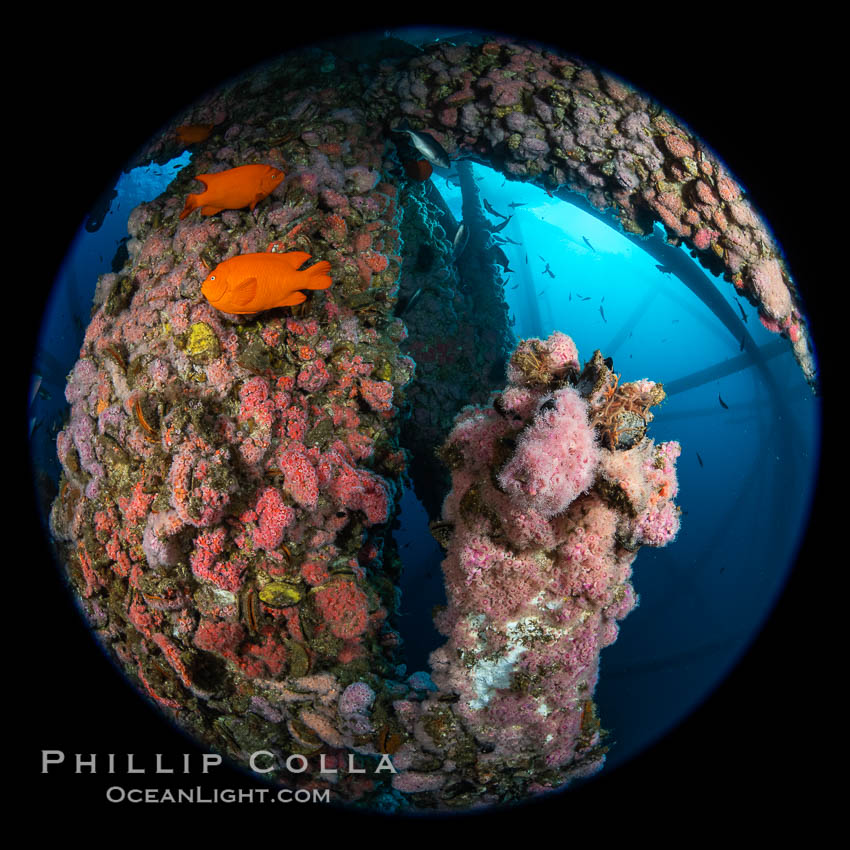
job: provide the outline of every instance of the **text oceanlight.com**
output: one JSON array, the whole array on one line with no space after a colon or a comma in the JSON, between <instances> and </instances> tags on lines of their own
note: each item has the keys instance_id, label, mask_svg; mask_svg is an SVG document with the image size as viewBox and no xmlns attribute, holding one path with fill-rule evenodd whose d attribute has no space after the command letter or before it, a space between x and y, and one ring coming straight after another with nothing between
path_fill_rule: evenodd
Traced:
<instances>
[{"instance_id":1,"label":"text oceanlight.com","mask_svg":"<svg viewBox=\"0 0 850 850\"><path fill-rule=\"evenodd\" d=\"M112 786L106 790L106 801L113 803L142 803L147 804L180 803L202 804L207 803L218 804L236 803L261 804L270 802L287 803L330 803L330 793L328 789L281 789L273 790L265 788L243 789L204 789L199 787L187 789L131 788L127 789L120 786Z\"/></svg>"}]
</instances>

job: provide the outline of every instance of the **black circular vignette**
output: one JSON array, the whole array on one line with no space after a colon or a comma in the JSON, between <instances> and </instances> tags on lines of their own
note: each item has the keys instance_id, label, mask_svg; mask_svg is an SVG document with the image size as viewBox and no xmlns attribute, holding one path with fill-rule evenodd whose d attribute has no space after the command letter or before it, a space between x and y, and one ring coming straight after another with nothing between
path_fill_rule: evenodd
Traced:
<instances>
[{"instance_id":1,"label":"black circular vignette","mask_svg":"<svg viewBox=\"0 0 850 850\"><path fill-rule=\"evenodd\" d=\"M737 806L749 807L753 817L782 806L805 813L814 765L803 771L798 760L818 746L819 676L814 666L823 649L815 587L824 584L823 542L830 531L828 471L824 463L808 532L784 592L765 627L738 666L705 703L658 744L619 769L557 798L475 817L476 826L572 817L589 822L588 813L619 811L631 830L653 834L649 822L679 813L722 822ZM84 34L69 45L59 28L48 34L44 60L52 69L49 104L43 86L32 90L33 116L23 118L33 149L27 156L38 175L20 175L31 185L23 205L35 222L20 249L38 261L37 280L20 281L32 302L17 322L31 345L13 366L17 397L7 421L25 441L24 394L34 342L51 282L88 210L139 146L180 110L217 85L311 36L327 37L372 23L378 31L403 22L361 12L360 20L322 21L321 28L284 28L266 42L262 20L252 36L235 37L219 55L210 46L215 32L163 29L122 27L105 42L101 33ZM808 132L791 69L769 42L737 32L725 46L715 30L662 40L648 20L642 33L629 24L568 28L576 37L553 39L556 27L500 20L491 14L478 25L540 40L613 71L666 106L721 155L769 223L802 290L823 377L825 437L822 452L827 452L830 376L824 293L806 287L826 284L818 275L814 216L800 210L822 208L803 180ZM44 776L40 772L40 750L60 749L71 759L75 753L95 753L103 766L108 753L136 753L150 771L154 752L178 769L174 777L117 777L117 783L188 787L248 787L255 783L243 773L222 766L206 777L200 774L200 749L143 700L106 658L86 627L51 560L29 485L31 475L25 451L19 451L23 507L11 517L15 546L8 566L33 572L34 582L20 585L16 601L15 658L22 670L6 686L17 695L25 731L17 739L28 779L24 793L49 796L53 810L93 817L139 813L104 801L104 790L116 782L101 769L95 776L75 775L67 765ZM345 825L366 815L325 810L296 813L309 829L310 817L335 818ZM182 817L184 807L145 807L144 816ZM179 773L182 753L192 753L193 772L188 778ZM789 25L786 37L803 46L806 32ZM640 49L656 37L659 50Z\"/></svg>"}]
</instances>

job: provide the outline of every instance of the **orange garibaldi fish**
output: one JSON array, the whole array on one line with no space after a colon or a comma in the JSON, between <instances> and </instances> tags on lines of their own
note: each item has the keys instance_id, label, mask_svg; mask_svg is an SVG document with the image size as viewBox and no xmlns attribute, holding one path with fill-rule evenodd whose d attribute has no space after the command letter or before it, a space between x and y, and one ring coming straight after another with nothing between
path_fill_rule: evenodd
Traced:
<instances>
[{"instance_id":1,"label":"orange garibaldi fish","mask_svg":"<svg viewBox=\"0 0 850 850\"><path fill-rule=\"evenodd\" d=\"M433 174L433 169L430 163L426 160L422 159L417 161L407 160L402 163L408 177L412 180L421 182L428 179Z\"/></svg>"},{"instance_id":2,"label":"orange garibaldi fish","mask_svg":"<svg viewBox=\"0 0 850 850\"><path fill-rule=\"evenodd\" d=\"M283 180L285 176L283 172L272 166L261 164L253 164L238 167L217 173L196 175L196 179L205 185L204 192L187 195L185 206L179 217L181 220L200 207L202 215L209 216L226 209L240 209L248 205L252 212L257 203L272 193Z\"/></svg>"},{"instance_id":3,"label":"orange garibaldi fish","mask_svg":"<svg viewBox=\"0 0 850 850\"><path fill-rule=\"evenodd\" d=\"M177 128L176 133L180 141L185 145L191 145L206 140L210 135L214 127L214 124L190 124L188 125L182 125Z\"/></svg>"},{"instance_id":4,"label":"orange garibaldi fish","mask_svg":"<svg viewBox=\"0 0 850 850\"><path fill-rule=\"evenodd\" d=\"M202 292L212 306L223 312L233 314L252 314L282 306L293 306L306 301L306 294L297 290L306 289L325 289L331 286L330 262L321 261L302 271L297 269L312 257L307 252L267 253L254 253L235 256L218 264L202 284Z\"/></svg>"}]
</instances>

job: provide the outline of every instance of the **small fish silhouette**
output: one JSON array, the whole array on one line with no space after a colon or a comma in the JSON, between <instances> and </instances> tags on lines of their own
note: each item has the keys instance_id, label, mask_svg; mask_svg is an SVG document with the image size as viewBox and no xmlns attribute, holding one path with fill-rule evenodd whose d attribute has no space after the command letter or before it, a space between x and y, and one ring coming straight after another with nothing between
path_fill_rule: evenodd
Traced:
<instances>
[{"instance_id":1,"label":"small fish silhouette","mask_svg":"<svg viewBox=\"0 0 850 850\"><path fill-rule=\"evenodd\" d=\"M599 310L604 322L607 323L607 320L604 313L604 310L601 304L600 305Z\"/></svg>"},{"instance_id":2,"label":"small fish silhouette","mask_svg":"<svg viewBox=\"0 0 850 850\"><path fill-rule=\"evenodd\" d=\"M34 374L32 379L30 391L30 396L29 400L30 404L33 402L40 389L43 380L42 376L38 374Z\"/></svg>"},{"instance_id":3,"label":"small fish silhouette","mask_svg":"<svg viewBox=\"0 0 850 850\"><path fill-rule=\"evenodd\" d=\"M596 250L590 242L586 237L582 236L582 237L584 241L592 251L596 252Z\"/></svg>"},{"instance_id":4,"label":"small fish silhouette","mask_svg":"<svg viewBox=\"0 0 850 850\"><path fill-rule=\"evenodd\" d=\"M718 394L718 399L720 404L724 409L728 409L728 405L724 402L720 394Z\"/></svg>"},{"instance_id":5,"label":"small fish silhouette","mask_svg":"<svg viewBox=\"0 0 850 850\"><path fill-rule=\"evenodd\" d=\"M96 232L101 226L105 218L110 212L111 202L117 197L118 193L116 189L112 189L100 197L88 217L85 223L85 229L89 232Z\"/></svg>"},{"instance_id":6,"label":"small fish silhouette","mask_svg":"<svg viewBox=\"0 0 850 850\"><path fill-rule=\"evenodd\" d=\"M490 204L486 199L483 199L483 204L485 208L490 214L506 220L510 217L502 214L496 211Z\"/></svg>"},{"instance_id":7,"label":"small fish silhouette","mask_svg":"<svg viewBox=\"0 0 850 850\"><path fill-rule=\"evenodd\" d=\"M413 304L417 301L423 290L420 286L409 299L400 299L396 306L396 311L397 315L402 315L412 308Z\"/></svg>"},{"instance_id":8,"label":"small fish silhouette","mask_svg":"<svg viewBox=\"0 0 850 850\"><path fill-rule=\"evenodd\" d=\"M413 130L405 117L393 131L399 134L407 133L413 145L420 154L432 164L445 168L451 168L450 158L442 146L430 133Z\"/></svg>"},{"instance_id":9,"label":"small fish silhouette","mask_svg":"<svg viewBox=\"0 0 850 850\"><path fill-rule=\"evenodd\" d=\"M697 452L696 454L700 467L704 467L704 464L702 459L699 453Z\"/></svg>"},{"instance_id":10,"label":"small fish silhouette","mask_svg":"<svg viewBox=\"0 0 850 850\"><path fill-rule=\"evenodd\" d=\"M455 259L459 258L463 252L467 244L469 236L469 229L465 222L461 221L455 233L453 241L453 255Z\"/></svg>"},{"instance_id":11,"label":"small fish silhouette","mask_svg":"<svg viewBox=\"0 0 850 850\"><path fill-rule=\"evenodd\" d=\"M735 299L741 313L741 317L746 324L748 321L747 315L746 315L740 302L738 299Z\"/></svg>"},{"instance_id":12,"label":"small fish silhouette","mask_svg":"<svg viewBox=\"0 0 850 850\"><path fill-rule=\"evenodd\" d=\"M506 271L509 263L509 261L503 250L498 245L493 245L490 250L495 258L495 263L502 266Z\"/></svg>"}]
</instances>

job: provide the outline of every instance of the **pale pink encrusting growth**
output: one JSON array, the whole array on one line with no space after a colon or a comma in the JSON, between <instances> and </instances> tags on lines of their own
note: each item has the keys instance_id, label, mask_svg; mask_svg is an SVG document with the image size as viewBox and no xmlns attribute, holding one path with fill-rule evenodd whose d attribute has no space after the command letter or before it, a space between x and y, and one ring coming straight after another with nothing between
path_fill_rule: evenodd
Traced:
<instances>
[{"instance_id":1,"label":"pale pink encrusting growth","mask_svg":"<svg viewBox=\"0 0 850 850\"><path fill-rule=\"evenodd\" d=\"M599 478L609 492L615 492L628 503L630 519L624 524L623 539L631 547L635 548L642 544L662 546L674 539L679 529L679 515L672 502L678 491L675 463L682 449L675 440L656 445L650 441L644 441L628 451L605 453L600 465Z\"/></svg>"},{"instance_id":2,"label":"pale pink encrusting growth","mask_svg":"<svg viewBox=\"0 0 850 850\"><path fill-rule=\"evenodd\" d=\"M364 682L354 682L346 688L340 698L339 705L339 711L342 716L348 718L360 714L365 714L373 704L375 697L374 691L369 685Z\"/></svg>"},{"instance_id":3,"label":"pale pink encrusting growth","mask_svg":"<svg viewBox=\"0 0 850 850\"><path fill-rule=\"evenodd\" d=\"M674 538L678 532L680 523L678 514L671 502L666 502L660 507L651 507L635 521L635 529L640 540L647 545L662 546Z\"/></svg>"},{"instance_id":4,"label":"pale pink encrusting growth","mask_svg":"<svg viewBox=\"0 0 850 850\"><path fill-rule=\"evenodd\" d=\"M154 567L167 566L172 566L178 561L181 553L179 545L173 540L173 536L185 526L175 510L158 513L151 513L147 520L143 534L142 547L149 564Z\"/></svg>"},{"instance_id":5,"label":"pale pink encrusting growth","mask_svg":"<svg viewBox=\"0 0 850 850\"><path fill-rule=\"evenodd\" d=\"M771 318L778 321L782 321L790 315L793 305L790 293L783 279L781 266L775 258L760 261L753 266L752 275L752 285L764 312Z\"/></svg>"},{"instance_id":6,"label":"pale pink encrusting growth","mask_svg":"<svg viewBox=\"0 0 850 850\"><path fill-rule=\"evenodd\" d=\"M598 454L594 432L588 423L587 404L574 389L566 386L544 401L534 422L519 439L516 453L499 475L499 483L515 502L532 507L548 518L564 510L578 494L586 490L593 481Z\"/></svg>"},{"instance_id":7,"label":"pale pink encrusting growth","mask_svg":"<svg viewBox=\"0 0 850 850\"><path fill-rule=\"evenodd\" d=\"M508 366L509 386L485 408L464 407L440 454L452 471L452 488L443 505L443 527L434 533L448 549L443 565L448 605L435 616L435 624L448 642L431 654L432 678L438 690L421 702L396 703L397 715L422 749L453 762L454 735L472 735L484 754L478 757L478 771L495 770L515 759L537 758L556 773L537 789L544 790L596 772L605 758L600 727L592 697L598 679L600 650L616 640L619 621L637 604L629 578L639 545L667 545L679 528L675 463L681 448L676 442L657 445L642 431L627 450L597 436L612 426L608 412L638 397L651 406L665 397L660 385L644 380L618 385L598 352L579 374L577 351L569 336L554 334L547 340L521 340ZM426 784L408 750L396 760L395 788L420 793L443 781L429 772ZM459 695L450 708L439 697L448 692Z\"/></svg>"},{"instance_id":8,"label":"pale pink encrusting growth","mask_svg":"<svg viewBox=\"0 0 850 850\"><path fill-rule=\"evenodd\" d=\"M569 336L558 331L554 331L544 344L550 367L556 374L562 374L564 369L571 368L579 369L578 351L574 342Z\"/></svg>"}]
</instances>

